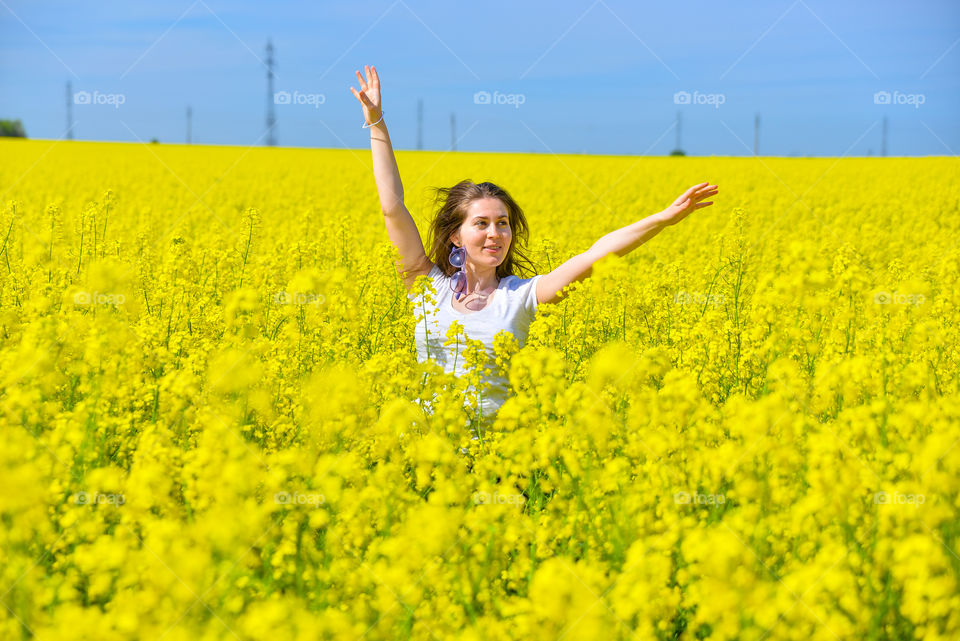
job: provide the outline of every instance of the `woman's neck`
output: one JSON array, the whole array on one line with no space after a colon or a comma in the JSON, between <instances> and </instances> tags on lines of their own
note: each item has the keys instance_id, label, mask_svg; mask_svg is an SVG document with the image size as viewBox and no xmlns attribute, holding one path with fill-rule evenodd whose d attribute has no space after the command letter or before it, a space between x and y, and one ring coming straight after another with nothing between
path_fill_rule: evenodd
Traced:
<instances>
[{"instance_id":1,"label":"woman's neck","mask_svg":"<svg viewBox=\"0 0 960 641\"><path fill-rule=\"evenodd\" d=\"M480 293L488 293L497 288L499 283L499 280L496 274L496 267L489 267L479 268L469 264L464 265L464 270L467 276L467 284L469 293L479 290Z\"/></svg>"}]
</instances>

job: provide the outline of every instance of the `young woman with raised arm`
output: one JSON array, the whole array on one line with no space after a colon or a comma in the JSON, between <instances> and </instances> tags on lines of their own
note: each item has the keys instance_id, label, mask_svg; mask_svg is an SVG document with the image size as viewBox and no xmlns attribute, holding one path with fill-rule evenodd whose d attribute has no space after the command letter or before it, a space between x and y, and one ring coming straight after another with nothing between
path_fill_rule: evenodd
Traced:
<instances>
[{"instance_id":1,"label":"young woman with raised arm","mask_svg":"<svg viewBox=\"0 0 960 641\"><path fill-rule=\"evenodd\" d=\"M510 332L522 347L538 306L560 301L564 287L589 276L595 263L612 252L622 257L667 228L683 220L693 212L714 203L704 200L719 193L717 186L705 181L689 188L665 209L600 237L588 250L568 260L550 272L521 279L516 272L533 272L525 253L530 230L522 210L504 189L489 182L462 181L451 187L437 189L439 206L432 221L430 251L426 252L415 223L404 203L404 193L382 109L380 78L375 67L365 65L365 76L356 71L360 89L349 88L362 106L365 124L370 130L374 173L382 212L389 237L401 256L397 268L409 292L418 276L430 276L439 297L415 332L419 360L434 359L448 371L463 376L463 360L454 347L442 345L451 322L460 321L468 338L481 340L493 358L493 335L503 330ZM499 409L510 391L505 375L496 373L487 379L491 386L480 412L489 417Z\"/></svg>"}]
</instances>

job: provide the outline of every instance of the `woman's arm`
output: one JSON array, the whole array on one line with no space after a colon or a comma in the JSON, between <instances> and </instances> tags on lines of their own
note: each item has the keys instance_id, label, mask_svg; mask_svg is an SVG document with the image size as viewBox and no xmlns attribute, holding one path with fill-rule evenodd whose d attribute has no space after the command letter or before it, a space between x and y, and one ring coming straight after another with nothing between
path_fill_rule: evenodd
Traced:
<instances>
[{"instance_id":1,"label":"woman's arm","mask_svg":"<svg viewBox=\"0 0 960 641\"><path fill-rule=\"evenodd\" d=\"M717 193L717 185L711 186L707 183L701 183L690 188L665 210L607 234L596 241L587 251L568 260L549 273L540 278L537 284L537 294L538 304L555 303L562 299L562 289L568 285L590 276L594 264L602 258L612 253L623 256L632 251L655 236L667 226L675 225L697 209L712 205L712 201L703 203L698 202Z\"/></svg>"},{"instance_id":2,"label":"woman's arm","mask_svg":"<svg viewBox=\"0 0 960 641\"><path fill-rule=\"evenodd\" d=\"M411 287L416 276L428 273L433 266L427 259L422 242L414 220L405 206L403 189L389 134L383 118L379 77L375 67L365 66L366 80L356 71L361 89L359 93L351 86L351 91L362 104L366 124L377 123L371 126L371 147L375 179L382 212L389 237L401 256L397 268L407 287Z\"/></svg>"},{"instance_id":3,"label":"woman's arm","mask_svg":"<svg viewBox=\"0 0 960 641\"><path fill-rule=\"evenodd\" d=\"M375 180L381 205L381 211L386 215L401 213L404 207L402 185L390 138L383 117L379 76L375 68L365 64L366 79L356 70L356 74L360 85L360 92L350 86L350 90L361 103L367 125L374 123L370 128L372 154Z\"/></svg>"}]
</instances>

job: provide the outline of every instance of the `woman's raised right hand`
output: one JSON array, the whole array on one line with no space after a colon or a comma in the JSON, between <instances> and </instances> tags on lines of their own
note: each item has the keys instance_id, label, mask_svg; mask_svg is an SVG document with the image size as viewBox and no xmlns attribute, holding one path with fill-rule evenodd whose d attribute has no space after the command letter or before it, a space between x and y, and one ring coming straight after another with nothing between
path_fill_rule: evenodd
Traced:
<instances>
[{"instance_id":1,"label":"woman's raised right hand","mask_svg":"<svg viewBox=\"0 0 960 641\"><path fill-rule=\"evenodd\" d=\"M360 90L359 92L351 86L350 90L356 98L360 101L363 108L364 117L368 125L378 121L381 117L382 113L381 104L380 83L376 68L365 64L366 81L361 75L359 71L355 71L360 84Z\"/></svg>"}]
</instances>

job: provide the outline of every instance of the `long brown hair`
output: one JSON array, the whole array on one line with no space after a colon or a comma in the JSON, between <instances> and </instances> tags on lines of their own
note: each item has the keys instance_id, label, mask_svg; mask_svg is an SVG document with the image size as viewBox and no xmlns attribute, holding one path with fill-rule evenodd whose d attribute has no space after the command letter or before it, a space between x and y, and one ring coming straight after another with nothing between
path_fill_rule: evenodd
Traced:
<instances>
[{"instance_id":1,"label":"long brown hair","mask_svg":"<svg viewBox=\"0 0 960 641\"><path fill-rule=\"evenodd\" d=\"M504 204L507 210L512 239L504 261L496 269L497 278L502 278L512 275L520 277L531 277L536 274L535 268L525 253L529 235L529 227L521 208L504 189L490 182L483 182L476 184L469 180L464 180L451 187L435 188L436 194L435 202L441 204L430 228L430 249L426 256L448 277L459 269L450 264L449 258L453 244L450 236L459 230L467 214L467 208L473 201L484 198L496 198Z\"/></svg>"}]
</instances>

